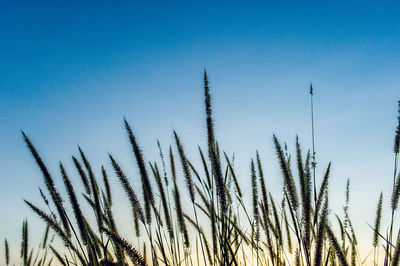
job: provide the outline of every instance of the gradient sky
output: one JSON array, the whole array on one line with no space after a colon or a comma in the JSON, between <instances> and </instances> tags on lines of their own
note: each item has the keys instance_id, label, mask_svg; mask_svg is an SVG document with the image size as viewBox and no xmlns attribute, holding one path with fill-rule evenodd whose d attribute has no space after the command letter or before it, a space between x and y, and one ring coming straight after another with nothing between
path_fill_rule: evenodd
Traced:
<instances>
[{"instance_id":1,"label":"gradient sky","mask_svg":"<svg viewBox=\"0 0 400 266\"><path fill-rule=\"evenodd\" d=\"M275 132L293 151L295 135L299 135L305 151L311 146L308 85L312 82L315 88L316 143L319 180L328 162L332 160L332 175L330 189L332 213L342 213L346 180L351 182L350 214L363 243L370 248L371 232L365 222L373 223L379 191L384 191L386 211L389 205L393 158L392 150L397 103L400 98L400 5L398 1L333 1L329 2L251 1L183 1L179 2L143 1L86 1L1 1L0 9L0 210L2 214L0 238L9 237L11 248L18 249L21 223L26 216L31 223L32 239L40 239L43 225L22 202L23 197L39 204L38 186L44 187L41 174L23 143L20 130L24 130L31 138L56 178L58 187L62 189L57 167L60 160L67 166L74 183L79 182L71 161L71 154L77 155L77 144L81 145L98 171L102 163L111 171L107 153L113 153L132 177L137 173L123 127L123 115L132 125L148 160L158 159L156 141L160 140L165 150L172 141L172 130L176 129L181 136L189 156L194 161L198 160L197 145L206 143L202 93L202 75L205 68L208 72L213 96L217 137L225 151L236 154L236 164L244 191L250 192L249 163L257 148L262 155L269 187L275 195L280 196L282 182L274 153L271 136ZM123 193L110 171L113 189L118 195ZM387 210L384 217L390 218Z\"/></svg>"}]
</instances>

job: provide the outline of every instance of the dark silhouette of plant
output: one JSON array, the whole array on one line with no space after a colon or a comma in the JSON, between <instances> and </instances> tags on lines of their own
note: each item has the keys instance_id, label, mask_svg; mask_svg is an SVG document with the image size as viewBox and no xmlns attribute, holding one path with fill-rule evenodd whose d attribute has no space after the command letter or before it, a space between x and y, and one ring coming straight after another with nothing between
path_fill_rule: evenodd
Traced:
<instances>
[{"instance_id":1,"label":"dark silhouette of plant","mask_svg":"<svg viewBox=\"0 0 400 266\"><path fill-rule=\"evenodd\" d=\"M328 184L331 167L329 162L318 190L316 183L316 169L314 126L313 88L310 83L312 134L312 149L303 155L299 140L296 136L295 155L295 171L292 171L291 155L286 144L282 145L275 133L272 138L283 181L283 197L281 202L272 196L259 152L250 164L250 174L247 181L251 188L249 199L242 184L244 180L235 173L234 157L220 149L215 132L208 75L204 72L204 89L205 123L207 130L207 150L204 155L202 148L198 147L199 157L198 162L187 157L181 139L174 130L173 137L176 147L176 154L170 145L169 160L165 161L161 145L158 141L159 161L146 161L132 128L124 118L124 125L139 171L138 177L130 177L124 172L114 156L108 155L114 175L108 175L107 166L91 164L82 149L78 147L80 157L71 156L81 186L74 185L74 176L59 162L59 169L68 198L65 202L56 188L54 180L30 139L22 132L25 143L41 171L47 191L39 190L46 212L26 199L27 206L45 222L46 228L42 243L35 254L29 243L27 220L23 224L21 247L21 265L47 265L53 262L59 265L150 265L275 265L363 265L366 259L358 252L357 239L349 216L350 182L346 188L346 198L343 217L334 215L340 229L337 236L333 230L333 222L330 218ZM394 150L395 158L393 191L392 196L392 217L386 238L380 233L381 227L383 195L379 197L373 237L374 263L378 263L379 239L385 246L385 265L398 265L400 256L400 238L396 237L393 244L394 214L397 208L400 194L400 176L397 169L400 140L400 101L398 123L396 130ZM110 184L111 178L117 178L129 202L134 232L132 236L124 236L117 228L118 216L114 215L113 204L113 194ZM51 239L53 234L63 241L65 249L57 248ZM8 241L5 239L5 264L10 264ZM175 158L179 158L181 171L177 170ZM97 166L101 172L100 178L94 174ZM185 184L182 190L179 186L180 177ZM143 194L136 194L140 185ZM146 250L146 246L151 248L150 255ZM155 178L150 180L149 173ZM157 187L153 190L153 181ZM134 236L137 242L131 240Z\"/></svg>"}]
</instances>

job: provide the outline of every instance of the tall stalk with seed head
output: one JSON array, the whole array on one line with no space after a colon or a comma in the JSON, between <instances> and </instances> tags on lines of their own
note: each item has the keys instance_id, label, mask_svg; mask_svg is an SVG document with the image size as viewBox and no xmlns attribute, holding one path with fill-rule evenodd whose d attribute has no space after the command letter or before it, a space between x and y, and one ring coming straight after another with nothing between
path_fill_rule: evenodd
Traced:
<instances>
[{"instance_id":1,"label":"tall stalk with seed head","mask_svg":"<svg viewBox=\"0 0 400 266\"><path fill-rule=\"evenodd\" d=\"M373 238L374 254L374 264L376 265L377 256L376 252L379 242L379 234L381 222L382 214L382 208L383 194L381 191L378 203L375 221L374 234Z\"/></svg>"},{"instance_id":2,"label":"tall stalk with seed head","mask_svg":"<svg viewBox=\"0 0 400 266\"><path fill-rule=\"evenodd\" d=\"M398 157L400 150L400 100L398 103L398 107L397 126L395 131L394 146L394 161L393 180L392 205L392 210L390 228L388 241L391 243L392 241L392 237L394 213L398 207L398 203L400 194L400 173L398 176L396 181L396 179L398 162ZM391 257L391 245L390 246L388 242L387 245L387 251L385 261L385 266L390 261Z\"/></svg>"},{"instance_id":3,"label":"tall stalk with seed head","mask_svg":"<svg viewBox=\"0 0 400 266\"><path fill-rule=\"evenodd\" d=\"M311 120L312 140L312 161L311 163L313 171L313 175L314 191L314 196L315 206L316 204L317 195L316 188L315 171L316 165L315 154L316 156L315 147L315 143L314 124L314 111L313 98L314 92L312 84L310 82L310 91L309 89L310 97L311 116Z\"/></svg>"}]
</instances>

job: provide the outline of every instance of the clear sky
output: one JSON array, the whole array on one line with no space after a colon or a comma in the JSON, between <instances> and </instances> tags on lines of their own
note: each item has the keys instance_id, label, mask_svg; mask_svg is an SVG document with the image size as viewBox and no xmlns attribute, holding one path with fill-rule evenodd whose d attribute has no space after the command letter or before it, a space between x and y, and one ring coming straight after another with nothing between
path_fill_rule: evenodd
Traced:
<instances>
[{"instance_id":1,"label":"clear sky","mask_svg":"<svg viewBox=\"0 0 400 266\"><path fill-rule=\"evenodd\" d=\"M392 150L397 103L400 98L400 4L396 1L317 1L313 2L287 1L183 1L179 2L153 1L85 1L0 1L0 201L1 225L0 238L9 238L11 246L18 247L22 218L29 218L34 239L41 236L41 223L22 202L23 197L39 204L38 186L44 187L41 175L23 142L19 129L24 130L31 138L56 178L58 187L62 189L57 167L59 159L65 163L75 183L79 181L71 162L71 154L77 155L77 144L81 145L98 171L102 163L111 171L106 152L112 152L132 176L137 173L123 128L123 115L132 125L148 160L157 160L156 138L160 140L165 150L172 141L172 129L179 131L191 160L198 161L197 144L204 145L206 141L202 93L202 73L207 68L213 97L217 137L225 151L236 154L236 165L245 191L250 191L249 163L257 148L263 156L269 188L279 197L282 183L273 149L271 136L274 132L293 149L295 136L299 135L305 150L310 146L309 87L311 80L315 88L316 142L319 180L328 162L332 160L332 175L330 189L332 211L341 214L346 180L350 177L351 191L350 214L363 242L370 247L371 234L365 222L373 223L379 191L383 190L387 210L392 179ZM122 193L112 174L115 193ZM390 214L386 211L383 216L388 219Z\"/></svg>"}]
</instances>

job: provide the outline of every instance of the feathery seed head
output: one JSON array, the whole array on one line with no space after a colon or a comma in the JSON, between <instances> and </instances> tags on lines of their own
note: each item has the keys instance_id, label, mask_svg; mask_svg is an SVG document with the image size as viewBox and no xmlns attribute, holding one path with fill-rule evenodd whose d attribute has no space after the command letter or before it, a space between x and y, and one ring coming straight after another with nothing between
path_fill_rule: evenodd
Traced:
<instances>
[{"instance_id":1,"label":"feathery seed head","mask_svg":"<svg viewBox=\"0 0 400 266\"><path fill-rule=\"evenodd\" d=\"M130 142L133 152L135 156L138 168L139 168L142 184L143 195L145 203L146 217L147 224L151 224L151 210L154 205L154 197L151 185L143 157L142 152L138 144L130 126L124 117L125 130L126 129Z\"/></svg>"},{"instance_id":2,"label":"feathery seed head","mask_svg":"<svg viewBox=\"0 0 400 266\"><path fill-rule=\"evenodd\" d=\"M282 149L280 144L276 136L277 135L273 135L273 140L275 145L276 151L280 165L284 181L284 186L288 194L290 202L291 203L294 210L298 209L298 199L296 187L293 179L290 173L289 168Z\"/></svg>"},{"instance_id":3,"label":"feathery seed head","mask_svg":"<svg viewBox=\"0 0 400 266\"><path fill-rule=\"evenodd\" d=\"M399 154L400 148L400 101L398 101L398 118L397 116L398 123L395 134L394 148L394 152L395 154Z\"/></svg>"},{"instance_id":4,"label":"feathery seed head","mask_svg":"<svg viewBox=\"0 0 400 266\"><path fill-rule=\"evenodd\" d=\"M176 132L177 131L173 131L174 135L179 154L181 161L182 168L184 173L186 183L192 203L194 203L195 199L195 193L194 186L190 170L190 167L187 159L181 142Z\"/></svg>"},{"instance_id":5,"label":"feathery seed head","mask_svg":"<svg viewBox=\"0 0 400 266\"><path fill-rule=\"evenodd\" d=\"M375 220L374 234L373 241L373 246L376 247L378 246L379 240L379 234L381 222L382 214L382 206L383 198L383 194L381 191L378 203L376 215Z\"/></svg>"},{"instance_id":6,"label":"feathery seed head","mask_svg":"<svg viewBox=\"0 0 400 266\"><path fill-rule=\"evenodd\" d=\"M21 131L25 142L41 171L45 182L45 184L55 205L63 226L68 236L70 235L70 228L64 210L63 205L63 201L59 193L55 187L54 181L47 168L37 151L30 140L25 133Z\"/></svg>"}]
</instances>

